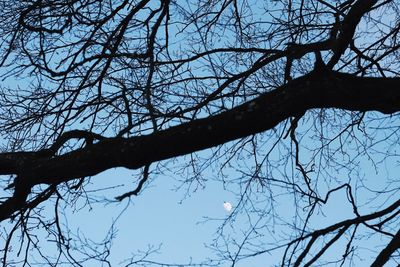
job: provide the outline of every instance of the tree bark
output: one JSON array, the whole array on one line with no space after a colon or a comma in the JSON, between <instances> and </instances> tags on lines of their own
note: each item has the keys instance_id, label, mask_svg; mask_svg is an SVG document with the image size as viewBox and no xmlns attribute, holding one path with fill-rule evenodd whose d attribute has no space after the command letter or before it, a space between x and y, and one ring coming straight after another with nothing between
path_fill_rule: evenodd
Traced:
<instances>
[{"instance_id":1,"label":"tree bark","mask_svg":"<svg viewBox=\"0 0 400 267\"><path fill-rule=\"evenodd\" d=\"M371 265L371 267L377 267L384 266L390 258L390 257L395 251L400 249L400 230L399 230L389 243L379 254L375 260Z\"/></svg>"}]
</instances>

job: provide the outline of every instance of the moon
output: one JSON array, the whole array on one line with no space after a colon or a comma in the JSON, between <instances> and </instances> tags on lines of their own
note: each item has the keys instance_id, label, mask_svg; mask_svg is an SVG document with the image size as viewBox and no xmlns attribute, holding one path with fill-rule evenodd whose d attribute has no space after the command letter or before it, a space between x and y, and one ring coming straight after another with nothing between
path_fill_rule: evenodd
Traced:
<instances>
[{"instance_id":1,"label":"moon","mask_svg":"<svg viewBox=\"0 0 400 267\"><path fill-rule=\"evenodd\" d=\"M224 201L223 206L223 207L227 212L231 212L231 211L233 207L231 203L229 202Z\"/></svg>"}]
</instances>

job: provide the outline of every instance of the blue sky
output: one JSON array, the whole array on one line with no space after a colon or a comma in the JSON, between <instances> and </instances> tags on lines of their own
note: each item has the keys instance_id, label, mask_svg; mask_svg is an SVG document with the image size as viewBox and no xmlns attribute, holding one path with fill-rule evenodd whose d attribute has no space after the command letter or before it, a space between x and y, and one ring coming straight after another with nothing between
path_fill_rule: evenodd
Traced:
<instances>
[{"instance_id":1,"label":"blue sky","mask_svg":"<svg viewBox=\"0 0 400 267\"><path fill-rule=\"evenodd\" d=\"M132 197L131 202L116 223L117 236L112 249L112 258L116 263L128 257L131 253L135 253L139 250L145 250L150 246L157 247L161 244L160 253L152 255L149 259L167 263L187 263L191 260L198 263L204 261L209 257L213 257L213 252L205 246L218 236L216 230L230 214L223 209L223 202L227 200L235 204L236 196L223 188L221 183L210 181L205 188L193 193L189 197L185 197L185 193L174 190L174 184L178 185L173 178L160 176L137 197ZM81 212L69 218L70 226L73 224L78 227L80 232L98 241L106 235L109 226L112 222L126 206L126 200L119 204L110 204L104 207L95 206L91 212ZM118 181L124 180L129 184L129 179L132 175L130 171L123 169L115 169L103 173L96 177L97 182L118 177ZM229 226L225 229L239 232L244 229L239 228L241 223L236 222L233 226Z\"/></svg>"}]
</instances>

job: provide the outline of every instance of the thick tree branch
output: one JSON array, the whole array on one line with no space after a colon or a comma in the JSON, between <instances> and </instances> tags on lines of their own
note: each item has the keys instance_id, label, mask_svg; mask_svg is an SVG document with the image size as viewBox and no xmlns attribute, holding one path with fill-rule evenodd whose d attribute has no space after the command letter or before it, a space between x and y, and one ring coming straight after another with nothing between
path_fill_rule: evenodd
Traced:
<instances>
[{"instance_id":1,"label":"thick tree branch","mask_svg":"<svg viewBox=\"0 0 400 267\"><path fill-rule=\"evenodd\" d=\"M336 108L361 111L369 111L374 110L386 113L392 113L400 110L400 78L361 78L346 74L334 72L326 72L320 73L316 71L233 109L211 117L196 120L149 135L129 138L118 138L105 140L86 148L75 151L61 156L48 159L40 159L32 165L31 171L35 179L34 183L51 183L70 180L84 176L93 175L112 167L124 167L135 169L142 167L149 163L183 155L225 143L243 137L271 129L284 120L313 108Z\"/></svg>"},{"instance_id":2,"label":"thick tree branch","mask_svg":"<svg viewBox=\"0 0 400 267\"><path fill-rule=\"evenodd\" d=\"M317 69L309 74L294 80L283 86L260 96L233 109L214 116L189 122L161 131L149 135L126 138L115 138L105 139L86 147L60 156L44 157L39 157L39 152L11 153L0 154L0 174L7 174L14 173L18 175L17 179L25 179L17 183L32 186L38 184L56 184L78 178L94 175L114 167L124 167L132 169L137 169L153 162L175 157L212 147L246 136L271 129L284 120L314 108L335 108L362 111L379 111L385 113L392 113L400 111L400 78L368 78L324 70ZM20 207L13 205L6 208L4 202L0 207L3 213L5 208L17 211ZM26 154L30 157L19 156ZM11 210L6 214L12 214Z\"/></svg>"},{"instance_id":3,"label":"thick tree branch","mask_svg":"<svg viewBox=\"0 0 400 267\"><path fill-rule=\"evenodd\" d=\"M339 60L341 56L345 51L351 42L353 38L356 29L360 22L362 17L371 10L374 5L379 1L377 0L359 0L355 2L342 22L337 40L336 39L336 44L333 50L334 54L328 64L328 67L332 68Z\"/></svg>"},{"instance_id":4,"label":"thick tree branch","mask_svg":"<svg viewBox=\"0 0 400 267\"><path fill-rule=\"evenodd\" d=\"M400 230L398 230L398 231L391 241L389 243L379 254L371 266L372 267L384 266L390 258L390 257L395 251L400 249Z\"/></svg>"}]
</instances>

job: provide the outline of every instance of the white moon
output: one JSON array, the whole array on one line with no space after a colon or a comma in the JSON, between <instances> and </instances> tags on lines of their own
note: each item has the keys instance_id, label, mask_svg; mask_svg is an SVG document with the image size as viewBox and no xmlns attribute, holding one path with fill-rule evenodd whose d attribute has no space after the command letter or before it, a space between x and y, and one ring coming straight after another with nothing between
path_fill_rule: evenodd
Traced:
<instances>
[{"instance_id":1,"label":"white moon","mask_svg":"<svg viewBox=\"0 0 400 267\"><path fill-rule=\"evenodd\" d=\"M233 207L231 203L224 201L223 206L223 207L227 212L231 212L231 211Z\"/></svg>"}]
</instances>

